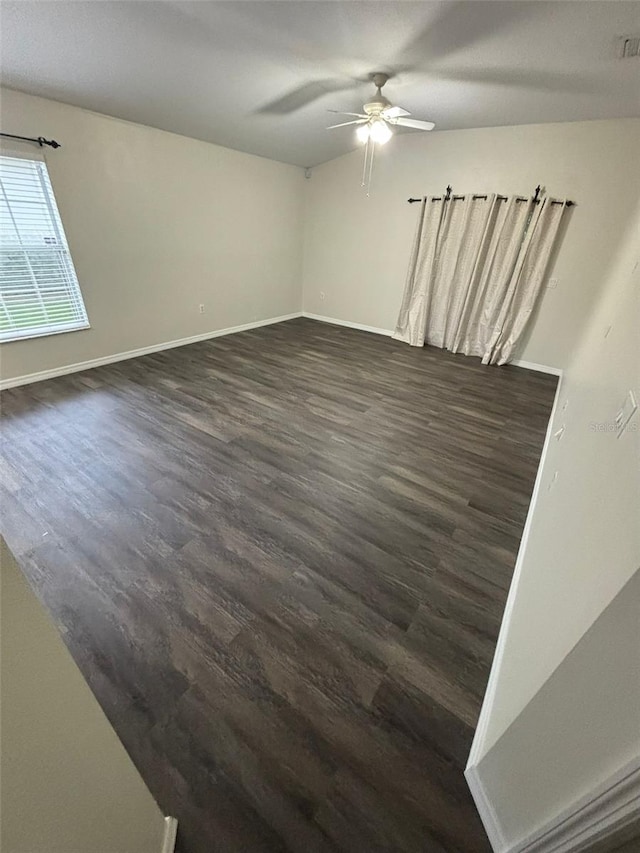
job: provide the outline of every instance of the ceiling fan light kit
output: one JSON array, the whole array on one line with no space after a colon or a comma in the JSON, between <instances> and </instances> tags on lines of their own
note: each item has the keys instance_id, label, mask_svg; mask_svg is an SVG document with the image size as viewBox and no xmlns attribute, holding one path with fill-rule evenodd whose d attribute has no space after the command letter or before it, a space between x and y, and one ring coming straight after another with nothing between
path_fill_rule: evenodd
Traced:
<instances>
[{"instance_id":1,"label":"ceiling fan light kit","mask_svg":"<svg viewBox=\"0 0 640 853\"><path fill-rule=\"evenodd\" d=\"M380 119L376 119L361 125L357 128L356 133L357 138L360 142L365 143L369 140L375 143L384 144L389 141L393 133L384 120Z\"/></svg>"},{"instance_id":2,"label":"ceiling fan light kit","mask_svg":"<svg viewBox=\"0 0 640 853\"><path fill-rule=\"evenodd\" d=\"M407 118L410 114L407 110L393 105L382 93L382 88L389 79L389 74L378 72L371 75L371 79L377 89L375 96L367 103L363 105L363 113L344 112L336 110L329 111L340 115L352 117L349 121L342 122L332 125L327 129L333 129L357 124L356 133L357 140L365 145L365 155L362 184L367 186L367 196L370 190L375 144L386 144L393 135L392 126L397 125L430 132L435 127L434 123L425 121Z\"/></svg>"}]
</instances>

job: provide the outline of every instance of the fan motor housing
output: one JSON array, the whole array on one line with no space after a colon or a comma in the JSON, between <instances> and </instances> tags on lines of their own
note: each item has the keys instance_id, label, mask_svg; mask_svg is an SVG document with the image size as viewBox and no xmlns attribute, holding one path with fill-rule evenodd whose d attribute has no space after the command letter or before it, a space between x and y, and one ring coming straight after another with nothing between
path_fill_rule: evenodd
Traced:
<instances>
[{"instance_id":1,"label":"fan motor housing","mask_svg":"<svg viewBox=\"0 0 640 853\"><path fill-rule=\"evenodd\" d=\"M385 109L391 105L390 101L380 94L378 94L375 99L363 105L363 109L366 114L371 116L380 114Z\"/></svg>"}]
</instances>

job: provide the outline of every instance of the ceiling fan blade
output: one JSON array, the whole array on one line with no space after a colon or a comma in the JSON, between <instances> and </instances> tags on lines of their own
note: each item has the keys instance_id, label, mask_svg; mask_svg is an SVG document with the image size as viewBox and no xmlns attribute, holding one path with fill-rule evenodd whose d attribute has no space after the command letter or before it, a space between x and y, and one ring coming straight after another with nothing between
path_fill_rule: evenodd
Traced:
<instances>
[{"instance_id":1,"label":"ceiling fan blade","mask_svg":"<svg viewBox=\"0 0 640 853\"><path fill-rule=\"evenodd\" d=\"M422 31L399 51L399 57L410 65L424 68L443 57L463 51L476 44L491 40L503 30L512 28L532 15L532 8L538 4L522 3L497 3L492 0L475 0L470 3L454 0L442 4L436 15L431 17Z\"/></svg>"},{"instance_id":2,"label":"ceiling fan blade","mask_svg":"<svg viewBox=\"0 0 640 853\"><path fill-rule=\"evenodd\" d=\"M353 116L360 118L368 118L367 114L362 114L351 112L347 112L331 109L326 110L338 115Z\"/></svg>"},{"instance_id":3,"label":"ceiling fan blade","mask_svg":"<svg viewBox=\"0 0 640 853\"><path fill-rule=\"evenodd\" d=\"M435 124L431 122L413 119L409 119L402 117L394 119L386 119L392 125L402 126L427 131L434 130Z\"/></svg>"},{"instance_id":4,"label":"ceiling fan blade","mask_svg":"<svg viewBox=\"0 0 640 853\"><path fill-rule=\"evenodd\" d=\"M606 90L597 81L583 77L536 69L520 69L503 67L470 69L463 70L445 69L434 72L439 79L498 86L525 88L530 90L558 92L569 92L579 94L596 94Z\"/></svg>"},{"instance_id":5,"label":"ceiling fan blade","mask_svg":"<svg viewBox=\"0 0 640 853\"><path fill-rule=\"evenodd\" d=\"M272 114L281 115L291 113L304 107L327 94L347 90L353 88L355 84L353 80L325 79L306 83L258 109L258 114Z\"/></svg>"},{"instance_id":6,"label":"ceiling fan blade","mask_svg":"<svg viewBox=\"0 0 640 853\"><path fill-rule=\"evenodd\" d=\"M327 129L333 129L349 125L365 124L369 120L366 118L361 118L353 120L344 122L327 127Z\"/></svg>"},{"instance_id":7,"label":"ceiling fan blade","mask_svg":"<svg viewBox=\"0 0 640 853\"><path fill-rule=\"evenodd\" d=\"M410 112L400 107L392 106L382 111L382 117L386 119L392 119L411 115Z\"/></svg>"}]
</instances>

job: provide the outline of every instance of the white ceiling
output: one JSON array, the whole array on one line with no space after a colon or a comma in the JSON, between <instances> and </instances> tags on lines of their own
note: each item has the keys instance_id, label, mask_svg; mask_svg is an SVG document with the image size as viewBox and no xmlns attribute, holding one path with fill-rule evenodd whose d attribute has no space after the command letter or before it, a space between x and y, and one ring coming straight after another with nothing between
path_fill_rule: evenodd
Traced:
<instances>
[{"instance_id":1,"label":"white ceiling","mask_svg":"<svg viewBox=\"0 0 640 853\"><path fill-rule=\"evenodd\" d=\"M546 2L542 0L446 2L315 2L311 0L223 2L114 2L107 0L40 2L3 0L0 7L2 84L114 116L302 166L318 164L355 148L353 128L325 129L336 118L325 111L329 108L356 111L374 90L365 80L372 71L387 70L396 74L384 90L391 101L445 129L617 117L640 115L640 58L622 61L617 58L618 37L640 32L640 2ZM293 108L312 95L321 95L298 109Z\"/></svg>"}]
</instances>

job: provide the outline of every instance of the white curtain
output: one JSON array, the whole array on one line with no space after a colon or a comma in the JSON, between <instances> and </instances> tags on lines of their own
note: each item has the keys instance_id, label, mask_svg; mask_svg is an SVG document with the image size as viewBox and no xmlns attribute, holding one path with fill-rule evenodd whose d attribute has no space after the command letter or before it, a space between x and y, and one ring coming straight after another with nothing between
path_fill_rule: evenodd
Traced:
<instances>
[{"instance_id":1,"label":"white curtain","mask_svg":"<svg viewBox=\"0 0 640 853\"><path fill-rule=\"evenodd\" d=\"M422 200L417 228L411 255L403 299L396 328L393 337L414 346L423 346L425 342L427 321L430 311L435 275L435 255L447 205L443 198L426 197Z\"/></svg>"},{"instance_id":2,"label":"white curtain","mask_svg":"<svg viewBox=\"0 0 640 853\"><path fill-rule=\"evenodd\" d=\"M423 198L404 294L394 338L416 346L428 344L481 357L484 363L503 364L512 358L516 345L528 323L543 283L544 275L558 232L565 202L553 204L548 198L538 203L518 201L515 196L504 201L491 194L485 199L468 197L460 201Z\"/></svg>"}]
</instances>

